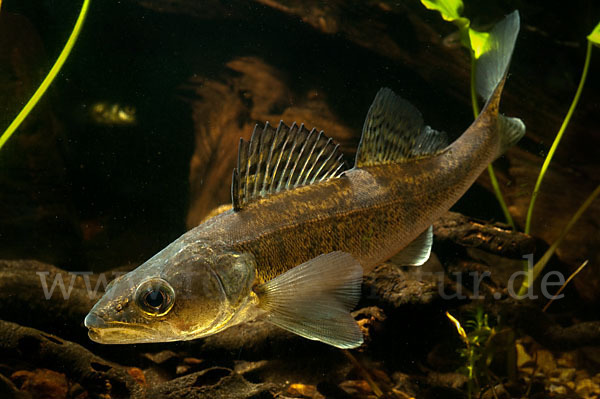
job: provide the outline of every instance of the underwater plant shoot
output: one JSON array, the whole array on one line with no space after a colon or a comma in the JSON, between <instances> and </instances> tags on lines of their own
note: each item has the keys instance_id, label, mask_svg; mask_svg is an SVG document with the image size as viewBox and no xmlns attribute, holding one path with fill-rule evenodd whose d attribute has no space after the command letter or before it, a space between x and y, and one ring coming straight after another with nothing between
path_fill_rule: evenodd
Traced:
<instances>
[{"instance_id":1,"label":"underwater plant shoot","mask_svg":"<svg viewBox=\"0 0 600 399\"><path fill-rule=\"evenodd\" d=\"M0 122L0 397L14 399L156 398L187 399L365 398L418 399L600 398L600 200L599 129L600 79L595 60L600 42L600 3L584 0L576 4L535 4L527 2L450 0L351 2L340 0L189 0L57 1L0 0Z\"/></svg>"}]
</instances>

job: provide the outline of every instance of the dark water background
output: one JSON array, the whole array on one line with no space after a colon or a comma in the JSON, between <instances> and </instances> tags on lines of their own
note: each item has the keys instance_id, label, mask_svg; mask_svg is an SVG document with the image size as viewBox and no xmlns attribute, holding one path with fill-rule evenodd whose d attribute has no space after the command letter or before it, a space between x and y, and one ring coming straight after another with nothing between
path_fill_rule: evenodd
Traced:
<instances>
[{"instance_id":1,"label":"dark water background","mask_svg":"<svg viewBox=\"0 0 600 399\"><path fill-rule=\"evenodd\" d=\"M416 70L347 40L342 34L326 35L309 26L298 18L253 2L231 6L231 19L226 13L210 18L155 11L141 6L134 1L94 1L79 39L65 66L44 100L49 103L62 127L58 140L65 165L72 208L83 229L89 224L102 226L102 232L93 239L81 241L73 255L46 258L65 268L100 270L143 261L185 231L185 218L189 203L189 162L194 146L194 127L190 112L190 101L194 95L182 87L191 76L200 75L217 80L222 78L225 63L236 56L256 56L285 72L286 84L299 91L310 88L329 93L328 102L334 112L354 130L357 143L364 116L378 87L389 86L416 105L423 113L428 124L445 130L455 139L472 120L470 107L447 96L440 81L429 82ZM547 74L548 95L561 94L556 100L566 110L579 75L582 61L582 42L600 14L598 2L584 0L566 4L559 2L534 4L515 1L487 3L485 8L478 2L467 2L466 14L477 16L474 20L480 23L494 20L515 8L524 7L523 26L512 68L512 74ZM39 69L47 72L64 44L79 12L80 3L71 1L7 1L3 2L2 11L21 14L29 18L42 40L47 60ZM97 100L136 106L138 123L134 126L112 127L93 124L86 115L90 106ZM454 209L488 220L503 220L502 214L490 192L476 184ZM420 51L408 17L394 15L387 27L389 35L408 51ZM557 47L556 58L531 60L539 54L529 25L554 37L550 41ZM545 153L551 143L527 138L520 145L535 154ZM347 10L349 23L365 9L357 3L350 2ZM598 75L592 67L585 93L598 89ZM443 31L451 33L454 26L437 21ZM7 113L1 120L7 124L12 118ZM29 242L34 247L44 243ZM229 187L229 179L221 183ZM438 18L434 12L428 18Z\"/></svg>"},{"instance_id":2,"label":"dark water background","mask_svg":"<svg viewBox=\"0 0 600 399\"><path fill-rule=\"evenodd\" d=\"M187 178L193 143L193 128L188 105L181 99L186 93L176 89L195 73L216 77L233 56L254 55L267 60L287 73L289 86L308 86L336 94L331 96L333 108L346 118L346 123L359 131L372 97L372 93L383 85L401 87L404 95L416 103L426 103L429 109L443 109L444 113L430 112L425 115L433 126L465 126L470 117L470 109L443 100L418 74L351 43L341 37L329 37L307 27L297 18L288 16L264 6L249 3L246 20L230 19L201 20L183 15L157 13L126 1L93 1L79 40L51 91L52 105L66 125L62 145L67 162L75 207L82 220L101 218L106 224L108 237L95 254L85 257L85 262L102 268L111 267L127 261L141 261L185 231L184 221L188 202ZM4 1L3 10L24 14L33 22L44 42L48 57L47 70L64 44L79 11L79 4L71 1L33 2ZM115 128L95 126L84 119L88 108L93 101L107 101L134 105L137 109L139 123L136 127ZM75 260L70 267L81 267L80 260ZM126 248L117 241L130 240ZM406 37L399 26L398 38ZM410 35L402 41L410 44ZM127 234L133 230L142 236Z\"/></svg>"}]
</instances>

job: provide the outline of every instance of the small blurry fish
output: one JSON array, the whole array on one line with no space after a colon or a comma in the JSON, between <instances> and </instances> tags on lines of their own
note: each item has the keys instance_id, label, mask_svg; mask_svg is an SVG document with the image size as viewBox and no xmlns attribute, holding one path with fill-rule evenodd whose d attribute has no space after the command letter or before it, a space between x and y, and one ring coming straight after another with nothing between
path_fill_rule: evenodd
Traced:
<instances>
[{"instance_id":1,"label":"small blurry fish","mask_svg":"<svg viewBox=\"0 0 600 399\"><path fill-rule=\"evenodd\" d=\"M123 105L118 103L100 102L96 102L90 107L89 112L90 118L96 123L101 125L118 126L133 125L137 123L136 112L136 108L130 105Z\"/></svg>"},{"instance_id":2,"label":"small blurry fish","mask_svg":"<svg viewBox=\"0 0 600 399\"><path fill-rule=\"evenodd\" d=\"M233 208L215 216L183 235L138 268L110 283L106 292L84 320L92 340L102 343L128 343L188 340L210 335L242 322L261 317L296 334L341 348L354 348L364 342L360 330L350 313L360 297L362 275L390 257L403 264L421 265L429 258L432 241L431 223L455 203L489 164L524 135L525 126L519 119L502 116L497 110L519 25L519 16L515 11L490 32L491 51L483 55L478 62L478 92L487 100L481 115L453 144L447 145L444 134L425 125L418 110L386 88L380 90L368 112L353 169L346 170L337 146L322 133L293 124L290 129L281 122L276 129L267 123L263 129L256 128L249 142L241 141L232 184Z\"/></svg>"}]
</instances>

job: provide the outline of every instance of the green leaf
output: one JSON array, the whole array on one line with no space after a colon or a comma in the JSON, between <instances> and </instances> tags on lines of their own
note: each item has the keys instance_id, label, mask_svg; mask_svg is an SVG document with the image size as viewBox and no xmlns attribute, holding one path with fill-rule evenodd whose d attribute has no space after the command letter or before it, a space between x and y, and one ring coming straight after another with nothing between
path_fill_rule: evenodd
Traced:
<instances>
[{"instance_id":1,"label":"green leaf","mask_svg":"<svg viewBox=\"0 0 600 399\"><path fill-rule=\"evenodd\" d=\"M468 32L470 24L470 19L461 16L464 7L462 0L421 0L422 4L427 8L439 12L444 20L454 23L459 28L461 44L468 49L470 49L469 33Z\"/></svg>"},{"instance_id":2,"label":"green leaf","mask_svg":"<svg viewBox=\"0 0 600 399\"><path fill-rule=\"evenodd\" d=\"M461 32L469 27L470 23L469 19L461 16L464 7L462 0L421 0L422 4L428 9L438 11L444 20L451 22L458 26Z\"/></svg>"},{"instance_id":3,"label":"green leaf","mask_svg":"<svg viewBox=\"0 0 600 399\"><path fill-rule=\"evenodd\" d=\"M453 21L456 19L460 18L460 13L461 15L464 7L462 0L421 0L424 6L429 9L439 11L444 19L448 21Z\"/></svg>"},{"instance_id":4,"label":"green leaf","mask_svg":"<svg viewBox=\"0 0 600 399\"><path fill-rule=\"evenodd\" d=\"M600 23L598 23L594 29L587 37L588 41L589 41L595 45L598 46L600 46Z\"/></svg>"},{"instance_id":5,"label":"green leaf","mask_svg":"<svg viewBox=\"0 0 600 399\"><path fill-rule=\"evenodd\" d=\"M490 43L488 39L490 35L488 32L484 32L476 31L470 28L468 30L470 45L474 56L476 60L483 54L490 50Z\"/></svg>"}]
</instances>

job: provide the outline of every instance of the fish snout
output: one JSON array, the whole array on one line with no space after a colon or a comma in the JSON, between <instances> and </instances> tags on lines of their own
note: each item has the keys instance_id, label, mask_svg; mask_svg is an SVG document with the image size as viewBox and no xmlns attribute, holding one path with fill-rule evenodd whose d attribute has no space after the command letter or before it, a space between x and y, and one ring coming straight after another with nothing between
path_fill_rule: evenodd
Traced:
<instances>
[{"instance_id":1,"label":"fish snout","mask_svg":"<svg viewBox=\"0 0 600 399\"><path fill-rule=\"evenodd\" d=\"M91 312L85 317L84 324L88 329L97 328L102 328L107 326L107 324L102 318L95 314Z\"/></svg>"}]
</instances>

